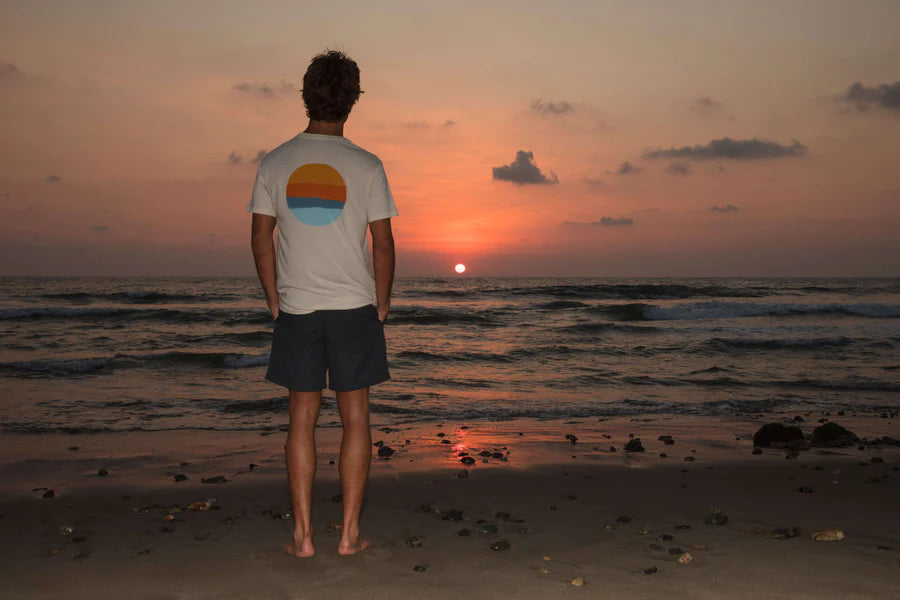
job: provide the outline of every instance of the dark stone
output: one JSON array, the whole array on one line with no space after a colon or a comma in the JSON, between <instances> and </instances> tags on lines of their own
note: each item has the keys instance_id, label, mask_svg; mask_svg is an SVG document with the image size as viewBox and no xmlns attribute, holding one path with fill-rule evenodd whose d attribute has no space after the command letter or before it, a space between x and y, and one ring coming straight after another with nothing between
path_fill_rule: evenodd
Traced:
<instances>
[{"instance_id":1,"label":"dark stone","mask_svg":"<svg viewBox=\"0 0 900 600\"><path fill-rule=\"evenodd\" d=\"M221 476L215 476L208 478L201 478L201 482L205 484L216 484L225 483L228 481L225 477L220 475Z\"/></svg>"},{"instance_id":2,"label":"dark stone","mask_svg":"<svg viewBox=\"0 0 900 600\"><path fill-rule=\"evenodd\" d=\"M510 549L510 544L508 540L502 538L490 544L490 549L497 551L504 551Z\"/></svg>"},{"instance_id":3,"label":"dark stone","mask_svg":"<svg viewBox=\"0 0 900 600\"><path fill-rule=\"evenodd\" d=\"M485 450L479 453L480 456L485 457L489 457L492 455L491 451Z\"/></svg>"},{"instance_id":4,"label":"dark stone","mask_svg":"<svg viewBox=\"0 0 900 600\"><path fill-rule=\"evenodd\" d=\"M705 524L718 525L723 525L728 522L728 517L721 513L717 512L713 512L707 516L704 520Z\"/></svg>"},{"instance_id":5,"label":"dark stone","mask_svg":"<svg viewBox=\"0 0 900 600\"><path fill-rule=\"evenodd\" d=\"M660 458L667 458L667 454L664 452L660 452L659 455Z\"/></svg>"},{"instance_id":6,"label":"dark stone","mask_svg":"<svg viewBox=\"0 0 900 600\"><path fill-rule=\"evenodd\" d=\"M799 422L797 423L804 422L805 420L802 416L798 415L793 418L794 423L795 422Z\"/></svg>"},{"instance_id":7,"label":"dark stone","mask_svg":"<svg viewBox=\"0 0 900 600\"><path fill-rule=\"evenodd\" d=\"M751 453L754 455L759 455L763 454L762 448L754 447Z\"/></svg>"},{"instance_id":8,"label":"dark stone","mask_svg":"<svg viewBox=\"0 0 900 600\"><path fill-rule=\"evenodd\" d=\"M259 465L253 464L255 463L250 463L248 467L248 470L251 471L255 469Z\"/></svg>"},{"instance_id":9,"label":"dark stone","mask_svg":"<svg viewBox=\"0 0 900 600\"><path fill-rule=\"evenodd\" d=\"M566 434L565 437L572 445L575 445L578 439L574 434Z\"/></svg>"},{"instance_id":10,"label":"dark stone","mask_svg":"<svg viewBox=\"0 0 900 600\"><path fill-rule=\"evenodd\" d=\"M53 489L51 488L52 489L47 489L46 493L45 491L42 497L45 498L53 498L55 497L55 493Z\"/></svg>"},{"instance_id":11,"label":"dark stone","mask_svg":"<svg viewBox=\"0 0 900 600\"><path fill-rule=\"evenodd\" d=\"M71 446L67 449L71 451L75 451L79 450L79 446Z\"/></svg>"},{"instance_id":12,"label":"dark stone","mask_svg":"<svg viewBox=\"0 0 900 600\"><path fill-rule=\"evenodd\" d=\"M665 445L674 445L675 441L673 437L670 435L661 435L658 437L658 441L663 441Z\"/></svg>"},{"instance_id":13,"label":"dark stone","mask_svg":"<svg viewBox=\"0 0 900 600\"><path fill-rule=\"evenodd\" d=\"M330 498L330 501L334 503L339 503L343 501L343 497L342 494L336 494Z\"/></svg>"},{"instance_id":14,"label":"dark stone","mask_svg":"<svg viewBox=\"0 0 900 600\"><path fill-rule=\"evenodd\" d=\"M652 543L647 546L652 550L661 550L661 545L657 543Z\"/></svg>"},{"instance_id":15,"label":"dark stone","mask_svg":"<svg viewBox=\"0 0 900 600\"><path fill-rule=\"evenodd\" d=\"M379 457L384 458L389 458L395 454L395 450L388 446L384 445L379 448L377 453Z\"/></svg>"},{"instance_id":16,"label":"dark stone","mask_svg":"<svg viewBox=\"0 0 900 600\"><path fill-rule=\"evenodd\" d=\"M643 569L644 574L647 575L651 575L657 573L658 569L656 566L653 566Z\"/></svg>"},{"instance_id":17,"label":"dark stone","mask_svg":"<svg viewBox=\"0 0 900 600\"><path fill-rule=\"evenodd\" d=\"M678 555L680 556L683 552L684 551L680 548L676 547L672 547L667 550L668 554L673 555Z\"/></svg>"},{"instance_id":18,"label":"dark stone","mask_svg":"<svg viewBox=\"0 0 900 600\"><path fill-rule=\"evenodd\" d=\"M381 448L383 445L384 447L384 442L380 440L378 441L376 441L373 445L374 447Z\"/></svg>"},{"instance_id":19,"label":"dark stone","mask_svg":"<svg viewBox=\"0 0 900 600\"><path fill-rule=\"evenodd\" d=\"M446 445L452 444L452 441L448 439L442 439L441 442L443 444L448 444Z\"/></svg>"},{"instance_id":20,"label":"dark stone","mask_svg":"<svg viewBox=\"0 0 900 600\"><path fill-rule=\"evenodd\" d=\"M854 434L843 427L833 422L829 422L818 427L814 430L810 440L810 445L814 446L837 447L841 447L851 445L858 442L858 437Z\"/></svg>"},{"instance_id":21,"label":"dark stone","mask_svg":"<svg viewBox=\"0 0 900 600\"><path fill-rule=\"evenodd\" d=\"M500 459L504 458L504 457L503 453L497 452L494 453L490 456L495 459Z\"/></svg>"},{"instance_id":22,"label":"dark stone","mask_svg":"<svg viewBox=\"0 0 900 600\"><path fill-rule=\"evenodd\" d=\"M497 526L492 523L485 523L479 526L479 533L486 535L490 535L494 534L498 532Z\"/></svg>"},{"instance_id":23,"label":"dark stone","mask_svg":"<svg viewBox=\"0 0 900 600\"><path fill-rule=\"evenodd\" d=\"M441 437L441 438L445 437L446 434L444 432L440 432L436 434L438 436L436 437Z\"/></svg>"},{"instance_id":24,"label":"dark stone","mask_svg":"<svg viewBox=\"0 0 900 600\"><path fill-rule=\"evenodd\" d=\"M104 477L109 475L109 473L106 469L100 468L98 471L97 475L101 477Z\"/></svg>"},{"instance_id":25,"label":"dark stone","mask_svg":"<svg viewBox=\"0 0 900 600\"><path fill-rule=\"evenodd\" d=\"M696 460L695 457L691 456L687 456L682 459L686 462L693 462Z\"/></svg>"},{"instance_id":26,"label":"dark stone","mask_svg":"<svg viewBox=\"0 0 900 600\"><path fill-rule=\"evenodd\" d=\"M813 493L813 491L811 487L807 486L802 486L796 490L800 493Z\"/></svg>"},{"instance_id":27,"label":"dark stone","mask_svg":"<svg viewBox=\"0 0 900 600\"><path fill-rule=\"evenodd\" d=\"M418 572L423 572L427 570L427 566L425 565L416 565L413 567L413 571Z\"/></svg>"},{"instance_id":28,"label":"dark stone","mask_svg":"<svg viewBox=\"0 0 900 600\"><path fill-rule=\"evenodd\" d=\"M411 546L409 547L416 548L421 547L422 543L416 536L412 536L405 540L406 545Z\"/></svg>"},{"instance_id":29,"label":"dark stone","mask_svg":"<svg viewBox=\"0 0 900 600\"><path fill-rule=\"evenodd\" d=\"M789 444L792 440L803 439L802 431L797 427L787 427L779 423L771 423L763 426L754 434L753 439L754 446L759 447L769 447L776 444Z\"/></svg>"},{"instance_id":30,"label":"dark stone","mask_svg":"<svg viewBox=\"0 0 900 600\"><path fill-rule=\"evenodd\" d=\"M190 479L185 474L177 473L179 474L174 474L173 478L175 482L179 482L184 481Z\"/></svg>"},{"instance_id":31,"label":"dark stone","mask_svg":"<svg viewBox=\"0 0 900 600\"><path fill-rule=\"evenodd\" d=\"M617 517L616 521L619 523L624 524L630 523L632 521L632 517L631 517L627 515L622 515L618 517Z\"/></svg>"},{"instance_id":32,"label":"dark stone","mask_svg":"<svg viewBox=\"0 0 900 600\"><path fill-rule=\"evenodd\" d=\"M462 511L458 509L451 509L442 513L441 514L441 519L447 521L451 521L456 522L461 521L463 517Z\"/></svg>"},{"instance_id":33,"label":"dark stone","mask_svg":"<svg viewBox=\"0 0 900 600\"><path fill-rule=\"evenodd\" d=\"M609 452L613 453L617 451L617 450L615 446L610 446Z\"/></svg>"},{"instance_id":34,"label":"dark stone","mask_svg":"<svg viewBox=\"0 0 900 600\"><path fill-rule=\"evenodd\" d=\"M645 450L641 443L640 438L635 438L628 441L624 448L625 452L642 452Z\"/></svg>"},{"instance_id":35,"label":"dark stone","mask_svg":"<svg viewBox=\"0 0 900 600\"><path fill-rule=\"evenodd\" d=\"M671 541L674 539L672 535L668 534L661 534L661 535L657 537L657 541Z\"/></svg>"},{"instance_id":36,"label":"dark stone","mask_svg":"<svg viewBox=\"0 0 900 600\"><path fill-rule=\"evenodd\" d=\"M772 533L772 537L775 539L788 539L800 536L799 528L795 526L788 528L783 528L775 529Z\"/></svg>"},{"instance_id":37,"label":"dark stone","mask_svg":"<svg viewBox=\"0 0 900 600\"><path fill-rule=\"evenodd\" d=\"M803 438L798 440L793 440L787 444L787 449L795 451L802 451L809 450L810 446Z\"/></svg>"},{"instance_id":38,"label":"dark stone","mask_svg":"<svg viewBox=\"0 0 900 600\"><path fill-rule=\"evenodd\" d=\"M496 518L503 519L505 520L510 518L510 513L506 512L496 512L495 515Z\"/></svg>"},{"instance_id":39,"label":"dark stone","mask_svg":"<svg viewBox=\"0 0 900 600\"><path fill-rule=\"evenodd\" d=\"M467 456L460 458L461 463L467 466L471 466L475 464L475 459L471 457Z\"/></svg>"}]
</instances>

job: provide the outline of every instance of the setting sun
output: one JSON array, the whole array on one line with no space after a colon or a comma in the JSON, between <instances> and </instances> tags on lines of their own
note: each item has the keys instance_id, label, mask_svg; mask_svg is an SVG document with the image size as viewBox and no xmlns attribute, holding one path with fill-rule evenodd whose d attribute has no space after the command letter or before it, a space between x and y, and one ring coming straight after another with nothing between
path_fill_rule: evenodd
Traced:
<instances>
[{"instance_id":1,"label":"setting sun","mask_svg":"<svg viewBox=\"0 0 900 600\"><path fill-rule=\"evenodd\" d=\"M460 263L454 267L455 272L459 274L463 274L466 270L466 266L464 264Z\"/></svg>"}]
</instances>

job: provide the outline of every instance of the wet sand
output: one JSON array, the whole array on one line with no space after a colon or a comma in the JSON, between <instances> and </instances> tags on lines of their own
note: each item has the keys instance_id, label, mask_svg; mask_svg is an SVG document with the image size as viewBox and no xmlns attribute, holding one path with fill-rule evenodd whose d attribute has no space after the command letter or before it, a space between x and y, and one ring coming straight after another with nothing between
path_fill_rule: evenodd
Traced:
<instances>
[{"instance_id":1,"label":"wet sand","mask_svg":"<svg viewBox=\"0 0 900 600\"><path fill-rule=\"evenodd\" d=\"M761 456L751 455L751 436L759 422L680 421L558 422L398 427L372 434L397 451L390 459L374 458L363 522L364 534L375 540L375 547L355 557L337 557L338 532L329 526L340 521L339 486L333 461L340 430L326 427L317 433L321 450L313 516L318 554L312 559L295 559L279 550L290 533L289 502L280 451L282 432L179 432L38 436L4 435L0 443L2 494L0 501L0 568L5 598L342 598L359 596L381 598L888 598L900 591L900 448L895 446L809 450L788 461L783 450L766 449ZM836 419L862 436L891 435L894 424L881 418ZM846 538L832 542L812 541L812 532L840 527ZM641 438L645 453L624 453L629 433ZM798 527L798 537L774 540L773 529ZM722 526L703 522L713 508L728 518ZM459 452L468 452L477 462L468 468L459 463ZM197 501L209 501L213 510L184 509ZM506 551L489 549L500 538L510 543ZM687 551L694 563L682 566L676 559ZM674 446L656 439L662 433L674 436ZM227 483L201 483L220 474ZM53 487L54 498L44 498L42 487ZM506 459L479 456L481 451L495 452Z\"/></svg>"}]
</instances>

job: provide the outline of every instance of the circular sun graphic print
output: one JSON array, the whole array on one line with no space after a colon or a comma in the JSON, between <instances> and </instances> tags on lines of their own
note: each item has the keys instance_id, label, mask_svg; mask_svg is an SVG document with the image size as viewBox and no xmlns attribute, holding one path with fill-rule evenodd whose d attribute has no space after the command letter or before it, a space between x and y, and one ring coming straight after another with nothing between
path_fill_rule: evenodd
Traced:
<instances>
[{"instance_id":1,"label":"circular sun graphic print","mask_svg":"<svg viewBox=\"0 0 900 600\"><path fill-rule=\"evenodd\" d=\"M286 187L287 204L290 211L296 218L307 225L320 226L331 224L340 216L346 201L346 188L342 177L339 172L329 165L318 163L301 165L291 174Z\"/></svg>"}]
</instances>

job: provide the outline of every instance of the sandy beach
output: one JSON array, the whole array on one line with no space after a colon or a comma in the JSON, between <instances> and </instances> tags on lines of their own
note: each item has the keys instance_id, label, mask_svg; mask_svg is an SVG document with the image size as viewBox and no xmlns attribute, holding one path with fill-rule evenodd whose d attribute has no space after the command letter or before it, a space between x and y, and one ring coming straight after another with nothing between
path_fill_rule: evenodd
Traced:
<instances>
[{"instance_id":1,"label":"sandy beach","mask_svg":"<svg viewBox=\"0 0 900 600\"><path fill-rule=\"evenodd\" d=\"M281 552L291 527L279 432L152 432L80 435L4 435L0 529L4 598L286 598L569 598L889 598L900 589L900 471L900 447L883 445L806 450L786 461L786 450L768 448L753 456L753 421L660 419L458 424L375 428L373 438L396 451L389 459L375 453L362 528L376 546L360 555L343 559L335 554L340 508L335 454L341 430L330 425L319 429L320 460L313 517L318 555L304 561ZM897 431L893 420L864 414L839 421L863 438L873 439ZM840 528L846 537L839 541L813 541L813 532ZM645 452L624 452L625 444L640 437ZM774 530L794 528L789 539L774 539ZM459 462L461 451L476 459L469 468ZM706 523L711 514L728 517L724 524ZM816 424L812 416L800 426L808 434ZM671 434L674 445L656 438ZM221 475L225 483L203 483Z\"/></svg>"}]
</instances>

